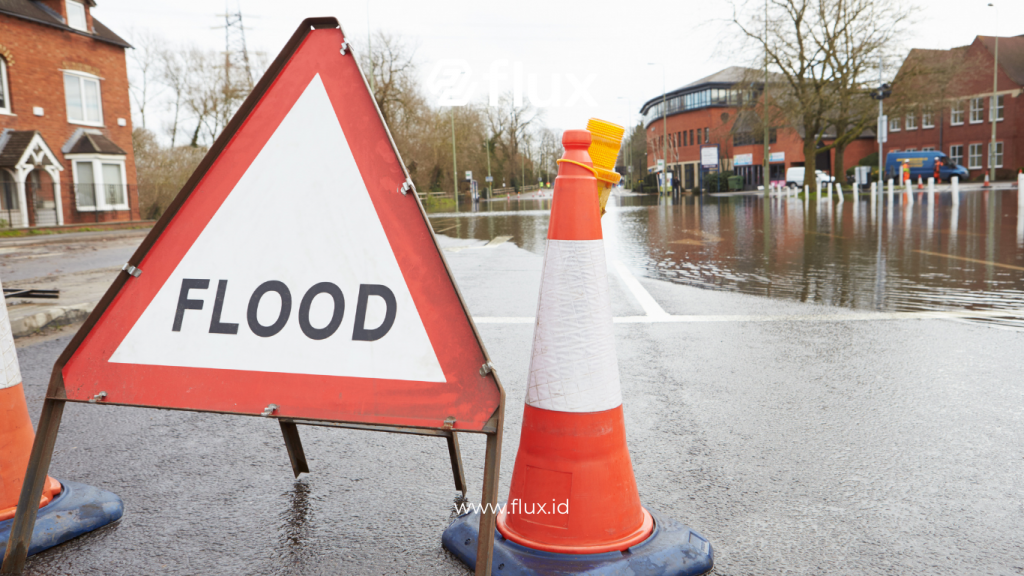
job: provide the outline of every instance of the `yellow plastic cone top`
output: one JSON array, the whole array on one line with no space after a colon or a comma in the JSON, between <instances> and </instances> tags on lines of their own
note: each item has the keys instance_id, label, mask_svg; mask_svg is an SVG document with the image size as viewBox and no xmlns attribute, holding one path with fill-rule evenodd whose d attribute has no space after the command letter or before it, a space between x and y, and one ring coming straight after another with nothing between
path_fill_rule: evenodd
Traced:
<instances>
[{"instance_id":1,"label":"yellow plastic cone top","mask_svg":"<svg viewBox=\"0 0 1024 576\"><path fill-rule=\"evenodd\" d=\"M613 186L618 183L621 177L614 169L624 133L624 127L599 119L593 118L588 121L587 129L591 134L591 144L588 151L591 157L599 184L601 214L604 214L606 204Z\"/></svg>"}]
</instances>

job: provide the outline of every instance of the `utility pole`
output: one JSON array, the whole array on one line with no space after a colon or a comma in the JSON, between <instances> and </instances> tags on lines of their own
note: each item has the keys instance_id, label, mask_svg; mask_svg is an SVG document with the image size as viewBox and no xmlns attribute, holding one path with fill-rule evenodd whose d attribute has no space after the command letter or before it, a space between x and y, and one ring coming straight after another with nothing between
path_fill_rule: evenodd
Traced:
<instances>
[{"instance_id":1,"label":"utility pole","mask_svg":"<svg viewBox=\"0 0 1024 576\"><path fill-rule=\"evenodd\" d=\"M453 154L453 182L455 205L455 210L458 211L458 176L456 156L455 126L454 121L454 105L451 109L452 146Z\"/></svg>"},{"instance_id":2,"label":"utility pole","mask_svg":"<svg viewBox=\"0 0 1024 576\"><path fill-rule=\"evenodd\" d=\"M997 106L998 78L998 50L999 38L997 34L994 37L994 56L993 79L993 91L990 106L991 134L991 139L989 151L989 173L990 181L994 182L996 178L995 171L996 143ZM998 25L998 9L992 2L987 5L996 9L996 19Z\"/></svg>"},{"instance_id":3,"label":"utility pole","mask_svg":"<svg viewBox=\"0 0 1024 576\"><path fill-rule=\"evenodd\" d=\"M764 45L764 74L763 97L763 181L764 196L768 197L770 188L770 164L769 159L770 133L768 103L768 85L769 81L768 70L768 0L765 0Z\"/></svg>"},{"instance_id":4,"label":"utility pole","mask_svg":"<svg viewBox=\"0 0 1024 576\"><path fill-rule=\"evenodd\" d=\"M488 186L488 199L493 198L493 178L491 174L490 153L490 137L486 141L487 152Z\"/></svg>"},{"instance_id":5,"label":"utility pole","mask_svg":"<svg viewBox=\"0 0 1024 576\"><path fill-rule=\"evenodd\" d=\"M248 56L242 12L239 5L237 12L231 12L225 0L225 13L216 15L224 18L224 25L213 27L213 29L225 28L225 39L224 88L226 93L232 85L231 70L234 66L244 71L245 88L251 90L253 86L253 77Z\"/></svg>"}]
</instances>

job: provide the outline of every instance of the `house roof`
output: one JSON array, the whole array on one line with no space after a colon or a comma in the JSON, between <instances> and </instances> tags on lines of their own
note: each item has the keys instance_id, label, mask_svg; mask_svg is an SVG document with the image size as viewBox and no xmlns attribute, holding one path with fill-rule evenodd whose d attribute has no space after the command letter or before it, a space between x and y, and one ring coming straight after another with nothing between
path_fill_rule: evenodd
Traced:
<instances>
[{"instance_id":1,"label":"house roof","mask_svg":"<svg viewBox=\"0 0 1024 576\"><path fill-rule=\"evenodd\" d=\"M56 166L58 170L63 170L60 163L39 132L34 130L16 131L8 128L0 132L0 167L13 168L22 163L30 165Z\"/></svg>"},{"instance_id":2,"label":"house roof","mask_svg":"<svg viewBox=\"0 0 1024 576\"><path fill-rule=\"evenodd\" d=\"M32 139L37 132L35 131L16 131L9 129L5 129L0 135L0 167L14 167L23 156Z\"/></svg>"},{"instance_id":3,"label":"house roof","mask_svg":"<svg viewBox=\"0 0 1024 576\"><path fill-rule=\"evenodd\" d=\"M91 131L82 131L61 149L66 154L103 154L126 155L126 152L105 136Z\"/></svg>"},{"instance_id":4,"label":"house roof","mask_svg":"<svg viewBox=\"0 0 1024 576\"><path fill-rule=\"evenodd\" d=\"M1024 86L1024 36L1016 36L1014 37L1000 37L998 61L999 66L1017 85ZM978 36L976 41L982 44L990 53L994 53L995 43L995 37L987 36Z\"/></svg>"},{"instance_id":5,"label":"house roof","mask_svg":"<svg viewBox=\"0 0 1024 576\"><path fill-rule=\"evenodd\" d=\"M93 17L93 34L74 29L68 26L60 16L40 3L30 0L0 0L0 14L4 14L89 37L105 42L131 49L131 45ZM95 2L90 1L89 6L95 6Z\"/></svg>"}]
</instances>

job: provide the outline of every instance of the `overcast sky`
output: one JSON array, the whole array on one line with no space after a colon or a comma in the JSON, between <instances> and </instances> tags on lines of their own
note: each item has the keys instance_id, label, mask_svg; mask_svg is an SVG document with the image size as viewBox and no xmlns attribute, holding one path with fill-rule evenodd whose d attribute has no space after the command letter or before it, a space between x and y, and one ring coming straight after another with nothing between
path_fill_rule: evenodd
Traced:
<instances>
[{"instance_id":1,"label":"overcast sky","mask_svg":"<svg viewBox=\"0 0 1024 576\"><path fill-rule=\"evenodd\" d=\"M320 0L228 0L233 12L240 6L246 19L249 50L266 52L272 60L304 17L336 16L359 50L369 30L382 30L405 39L414 48L424 88L441 88L452 72L466 70L469 83L459 83L450 95L464 92L465 85L476 85L475 99L484 102L492 84L500 90L511 90L516 61L521 63L524 93L528 93L531 77L537 97L552 100L544 110L546 124L557 129L581 128L592 115L623 124L635 115L643 102L662 93L663 77L669 91L729 66L749 64L748 57L735 51L731 4L724 0L693 0L605 2L565 2L557 0L520 0L500 2L473 0L420 1L402 0L344 1ZM177 0L169 2L130 0L98 0L94 15L119 34L129 38L134 31L152 30L174 43L192 43L215 50L224 50L223 18L224 4L218 0ZM998 0L999 19L986 0L922 0L929 8L913 13L913 30L904 43L905 48L948 48L971 43L976 35L1024 35L1024 0ZM556 83L561 87L557 99L552 92Z\"/></svg>"}]
</instances>

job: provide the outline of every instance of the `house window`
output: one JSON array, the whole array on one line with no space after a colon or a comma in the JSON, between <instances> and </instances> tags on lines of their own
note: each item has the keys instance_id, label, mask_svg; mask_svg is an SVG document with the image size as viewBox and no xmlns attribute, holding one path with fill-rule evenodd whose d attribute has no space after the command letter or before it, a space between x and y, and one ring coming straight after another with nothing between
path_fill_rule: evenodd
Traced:
<instances>
[{"instance_id":1,"label":"house window","mask_svg":"<svg viewBox=\"0 0 1024 576\"><path fill-rule=\"evenodd\" d=\"M991 143L989 143L989 149L990 153L989 162L989 167L1002 168L1003 166L1003 142L996 142L995 144L994 151Z\"/></svg>"},{"instance_id":2,"label":"house window","mask_svg":"<svg viewBox=\"0 0 1024 576\"><path fill-rule=\"evenodd\" d=\"M970 123L973 124L983 122L983 98L972 98L970 105Z\"/></svg>"},{"instance_id":3,"label":"house window","mask_svg":"<svg viewBox=\"0 0 1024 576\"><path fill-rule=\"evenodd\" d=\"M969 144L968 169L982 169L982 144Z\"/></svg>"},{"instance_id":4,"label":"house window","mask_svg":"<svg viewBox=\"0 0 1024 576\"><path fill-rule=\"evenodd\" d=\"M963 125L964 121L964 105L962 101L957 101L952 105L951 110L951 125Z\"/></svg>"},{"instance_id":5,"label":"house window","mask_svg":"<svg viewBox=\"0 0 1024 576\"><path fill-rule=\"evenodd\" d=\"M692 128L689 132L689 137L690 145L694 145L695 141L694 131Z\"/></svg>"},{"instance_id":6,"label":"house window","mask_svg":"<svg viewBox=\"0 0 1024 576\"><path fill-rule=\"evenodd\" d=\"M933 115L931 109L926 109L922 111L922 128L927 129L934 128L934 124Z\"/></svg>"},{"instance_id":7,"label":"house window","mask_svg":"<svg viewBox=\"0 0 1024 576\"><path fill-rule=\"evenodd\" d=\"M709 143L709 135L710 129L706 127L704 130L704 143Z\"/></svg>"},{"instance_id":8,"label":"house window","mask_svg":"<svg viewBox=\"0 0 1024 576\"><path fill-rule=\"evenodd\" d=\"M81 3L74 0L65 0L65 4L67 16L67 22L68 26L74 29L88 32L86 19L85 6Z\"/></svg>"},{"instance_id":9,"label":"house window","mask_svg":"<svg viewBox=\"0 0 1024 576\"><path fill-rule=\"evenodd\" d=\"M68 121L72 123L101 126L102 122L102 109L99 79L93 76L76 73L64 72L64 83Z\"/></svg>"},{"instance_id":10,"label":"house window","mask_svg":"<svg viewBox=\"0 0 1024 576\"><path fill-rule=\"evenodd\" d=\"M935 151L935 148L933 147L926 147L922 148L922 151Z\"/></svg>"},{"instance_id":11,"label":"house window","mask_svg":"<svg viewBox=\"0 0 1024 576\"><path fill-rule=\"evenodd\" d=\"M127 189L125 182L125 169L123 160L112 160L104 158L94 158L92 159L75 159L74 164L74 175L76 207L80 211L95 211L128 210Z\"/></svg>"},{"instance_id":12,"label":"house window","mask_svg":"<svg viewBox=\"0 0 1024 576\"><path fill-rule=\"evenodd\" d=\"M993 111L995 112L997 121L1002 121L1004 118L1004 95L1000 95L995 98L995 105L990 107L989 122L993 121ZM990 99L990 105L991 103L991 97Z\"/></svg>"},{"instance_id":13,"label":"house window","mask_svg":"<svg viewBox=\"0 0 1024 576\"><path fill-rule=\"evenodd\" d=\"M905 151L908 152L915 152L916 150L916 148L909 148Z\"/></svg>"},{"instance_id":14,"label":"house window","mask_svg":"<svg viewBox=\"0 0 1024 576\"><path fill-rule=\"evenodd\" d=\"M0 55L0 113L10 114L11 112L8 82L7 77L6 62L4 58Z\"/></svg>"},{"instance_id":15,"label":"house window","mask_svg":"<svg viewBox=\"0 0 1024 576\"><path fill-rule=\"evenodd\" d=\"M911 112L906 115L906 130L916 130L917 128L916 120L916 116L914 112Z\"/></svg>"},{"instance_id":16,"label":"house window","mask_svg":"<svg viewBox=\"0 0 1024 576\"><path fill-rule=\"evenodd\" d=\"M953 164L958 165L962 165L963 161L963 145L951 145L950 148L950 152L949 157Z\"/></svg>"},{"instance_id":17,"label":"house window","mask_svg":"<svg viewBox=\"0 0 1024 576\"><path fill-rule=\"evenodd\" d=\"M889 128L889 132L896 132L900 131L900 121L899 117L890 117Z\"/></svg>"}]
</instances>

